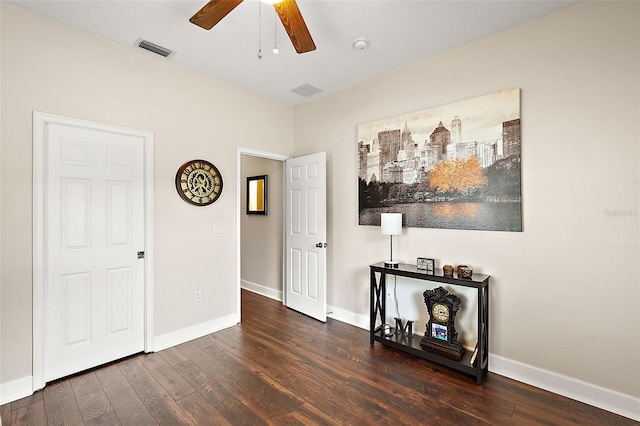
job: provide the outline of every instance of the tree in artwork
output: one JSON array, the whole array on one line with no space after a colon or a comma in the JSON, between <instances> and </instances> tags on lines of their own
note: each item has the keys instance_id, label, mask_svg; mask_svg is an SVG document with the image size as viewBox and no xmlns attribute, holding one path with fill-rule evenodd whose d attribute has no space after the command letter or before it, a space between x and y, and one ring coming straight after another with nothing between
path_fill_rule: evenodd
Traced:
<instances>
[{"instance_id":1,"label":"tree in artwork","mask_svg":"<svg viewBox=\"0 0 640 426\"><path fill-rule=\"evenodd\" d=\"M488 179L484 174L476 156L473 156L465 160L457 159L453 159L442 161L436 164L430 174L430 189L437 191L439 193L456 193L466 197L473 196L476 191L482 187L488 185Z\"/></svg>"}]
</instances>

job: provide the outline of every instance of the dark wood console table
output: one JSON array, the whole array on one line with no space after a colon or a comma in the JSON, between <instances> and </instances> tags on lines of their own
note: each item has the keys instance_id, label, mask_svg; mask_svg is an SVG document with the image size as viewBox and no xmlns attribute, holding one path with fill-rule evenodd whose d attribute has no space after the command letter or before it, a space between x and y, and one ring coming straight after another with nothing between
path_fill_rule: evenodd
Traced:
<instances>
[{"instance_id":1,"label":"dark wood console table","mask_svg":"<svg viewBox=\"0 0 640 426\"><path fill-rule=\"evenodd\" d=\"M489 355L489 275L473 274L471 279L451 277L444 277L441 272L436 271L435 274L428 274L418 270L416 265L400 264L398 268L388 268L382 262L370 265L370 345L377 341L385 345L414 355L427 360L452 368L470 375L475 376L477 384L481 384L483 373L488 371ZM475 366L470 363L472 352L466 350L461 360L453 360L437 353L424 350L420 344L422 336L415 334L411 336L396 334L385 336L384 327L386 320L386 275L391 275L477 289L478 307L477 329L478 337L478 351ZM381 325L376 327L376 322L379 318Z\"/></svg>"}]
</instances>

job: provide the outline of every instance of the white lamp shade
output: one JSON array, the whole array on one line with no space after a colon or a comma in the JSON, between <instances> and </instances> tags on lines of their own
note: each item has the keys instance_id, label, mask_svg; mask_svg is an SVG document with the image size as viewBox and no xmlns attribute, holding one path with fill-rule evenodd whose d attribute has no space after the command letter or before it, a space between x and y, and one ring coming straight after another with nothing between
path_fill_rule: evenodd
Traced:
<instances>
[{"instance_id":1,"label":"white lamp shade","mask_svg":"<svg viewBox=\"0 0 640 426\"><path fill-rule=\"evenodd\" d=\"M381 222L382 234L387 235L402 235L402 213L381 213Z\"/></svg>"}]
</instances>

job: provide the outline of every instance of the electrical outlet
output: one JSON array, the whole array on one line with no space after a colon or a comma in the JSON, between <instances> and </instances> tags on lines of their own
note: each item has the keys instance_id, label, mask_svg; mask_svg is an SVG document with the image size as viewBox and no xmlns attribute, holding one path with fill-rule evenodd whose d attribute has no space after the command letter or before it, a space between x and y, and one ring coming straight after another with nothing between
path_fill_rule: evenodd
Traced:
<instances>
[{"instance_id":1,"label":"electrical outlet","mask_svg":"<svg viewBox=\"0 0 640 426\"><path fill-rule=\"evenodd\" d=\"M201 292L200 290L196 290L194 293L194 301L196 302L200 302L201 300Z\"/></svg>"}]
</instances>

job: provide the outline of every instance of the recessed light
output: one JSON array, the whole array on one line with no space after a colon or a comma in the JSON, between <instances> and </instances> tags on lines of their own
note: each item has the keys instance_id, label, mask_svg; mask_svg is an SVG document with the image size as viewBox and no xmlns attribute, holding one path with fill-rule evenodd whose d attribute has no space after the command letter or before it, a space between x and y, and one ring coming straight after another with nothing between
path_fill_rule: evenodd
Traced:
<instances>
[{"instance_id":1,"label":"recessed light","mask_svg":"<svg viewBox=\"0 0 640 426\"><path fill-rule=\"evenodd\" d=\"M368 47L369 42L368 41L366 38L362 37L357 39L353 42L353 48L357 49L358 50L363 50Z\"/></svg>"}]
</instances>

